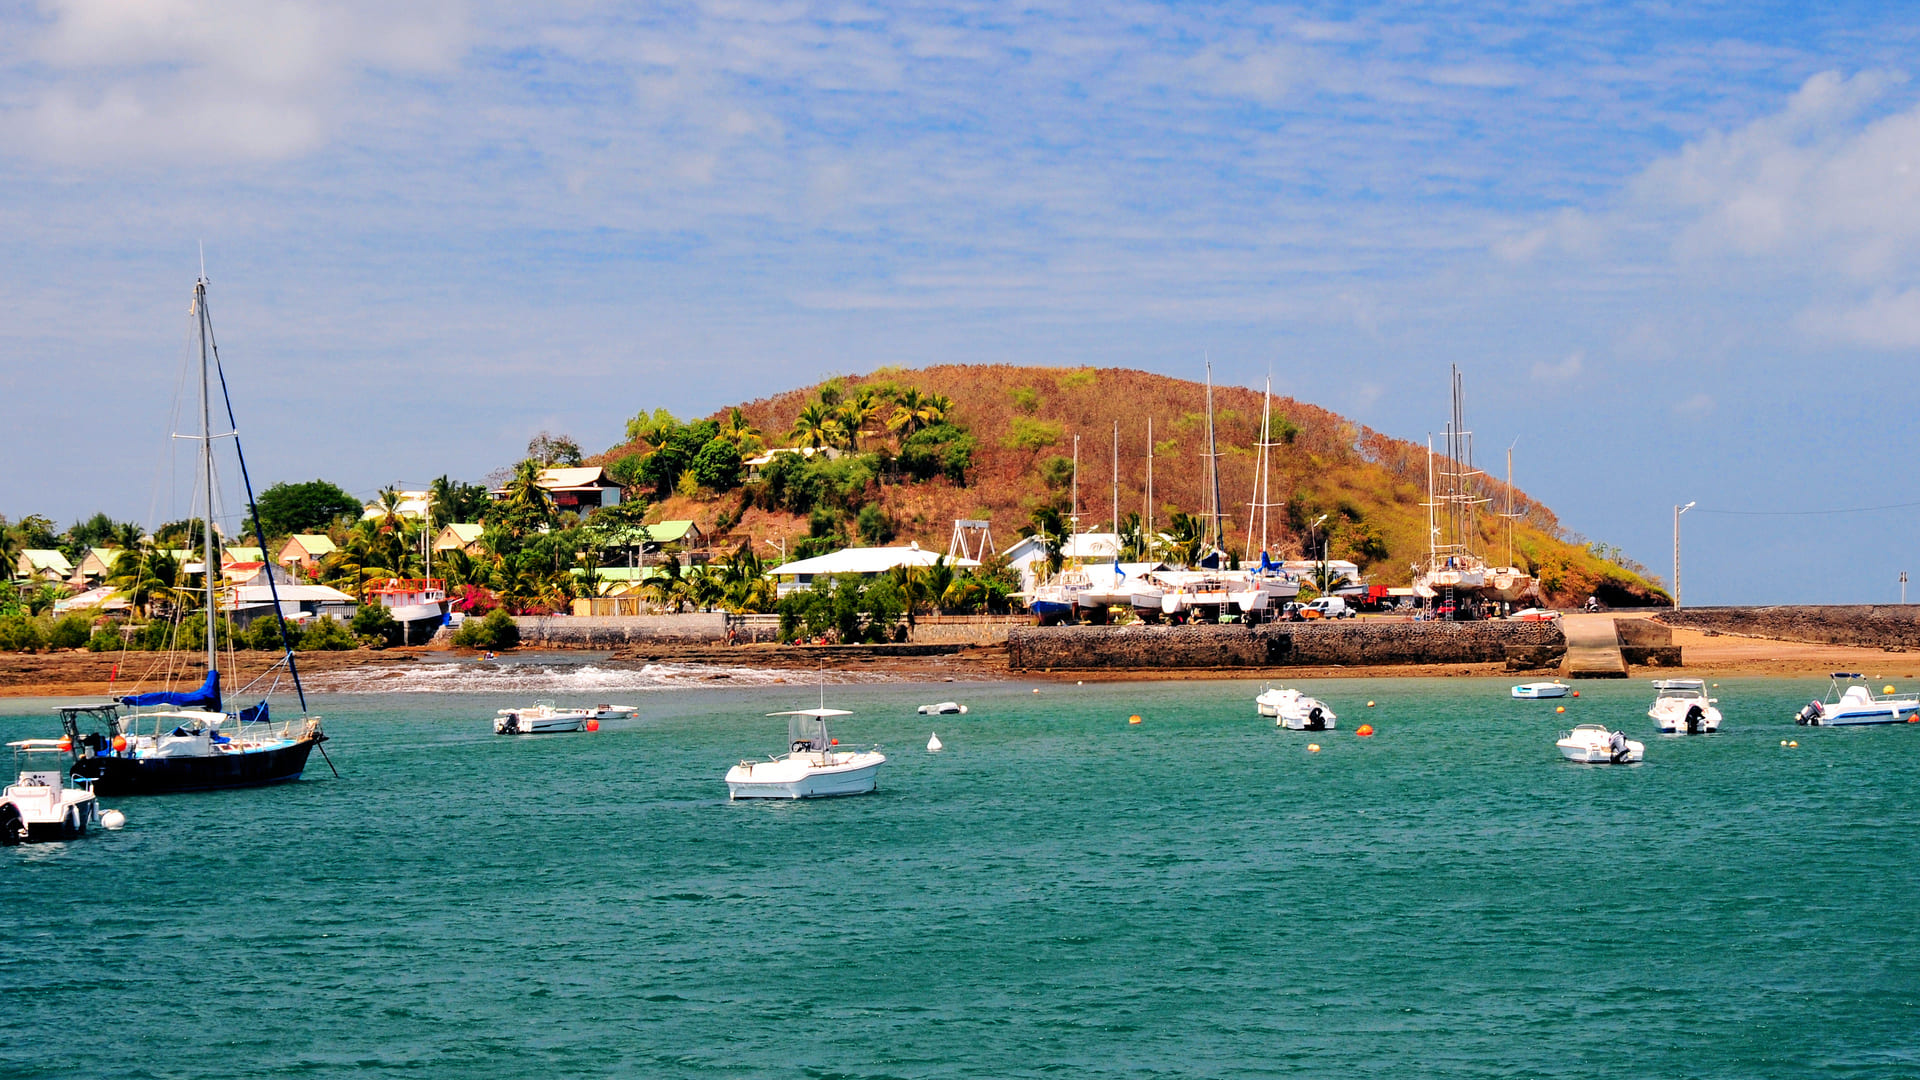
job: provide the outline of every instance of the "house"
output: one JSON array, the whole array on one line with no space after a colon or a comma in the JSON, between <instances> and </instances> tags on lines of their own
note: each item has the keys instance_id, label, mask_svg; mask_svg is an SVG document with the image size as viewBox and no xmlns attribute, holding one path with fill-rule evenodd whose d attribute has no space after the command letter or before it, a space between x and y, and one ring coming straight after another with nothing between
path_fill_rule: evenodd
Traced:
<instances>
[{"instance_id":1,"label":"house","mask_svg":"<svg viewBox=\"0 0 1920 1080\"><path fill-rule=\"evenodd\" d=\"M98 586L75 595L57 600L53 603L53 612L56 616L78 611L121 612L130 609L130 603L124 598L115 595L116 590L107 586Z\"/></svg>"},{"instance_id":2,"label":"house","mask_svg":"<svg viewBox=\"0 0 1920 1080\"><path fill-rule=\"evenodd\" d=\"M826 460L833 460L839 457L842 452L836 448L794 447L796 448L775 448L766 450L760 454L744 459L742 463L747 479L751 480L759 478L760 470L781 455L800 455L804 460L820 454Z\"/></svg>"},{"instance_id":3,"label":"house","mask_svg":"<svg viewBox=\"0 0 1920 1080\"><path fill-rule=\"evenodd\" d=\"M1066 538L1061 547L1061 555L1066 562L1111 563L1121 554L1121 539L1116 533L1077 533ZM1030 536L1022 539L1004 553L1010 567L1019 573L1022 593L1031 593L1045 575L1046 554L1040 537Z\"/></svg>"},{"instance_id":4,"label":"house","mask_svg":"<svg viewBox=\"0 0 1920 1080\"><path fill-rule=\"evenodd\" d=\"M620 502L620 486L608 477L604 468L597 466L581 467L549 467L541 469L535 482L549 493L557 509L580 512L616 505ZM507 488L491 489L490 494L496 499L505 498Z\"/></svg>"},{"instance_id":5,"label":"house","mask_svg":"<svg viewBox=\"0 0 1920 1080\"><path fill-rule=\"evenodd\" d=\"M902 547L881 547L849 548L822 556L785 563L765 572L777 580L777 595L783 597L796 590L812 588L816 579L848 575L872 577L902 566L928 567L943 559L947 565L959 568L979 566L977 561L963 558L947 560L943 554L923 549L916 542Z\"/></svg>"},{"instance_id":6,"label":"house","mask_svg":"<svg viewBox=\"0 0 1920 1080\"><path fill-rule=\"evenodd\" d=\"M358 606L351 596L327 586L315 585L280 584L271 587L263 581L259 584L241 585L222 595L220 608L231 612L235 623L243 628L256 619L274 614L274 600L277 594L280 614L292 621L316 618L331 618L341 621L350 621Z\"/></svg>"},{"instance_id":7,"label":"house","mask_svg":"<svg viewBox=\"0 0 1920 1080\"><path fill-rule=\"evenodd\" d=\"M103 581L113 573L115 562L122 553L122 549L114 548L89 547L83 552L75 573L75 577L91 584L97 584Z\"/></svg>"},{"instance_id":8,"label":"house","mask_svg":"<svg viewBox=\"0 0 1920 1080\"><path fill-rule=\"evenodd\" d=\"M430 493L426 491L396 491L397 500L396 513L399 517L416 520L425 520L429 517ZM365 505L361 520L375 520L385 516L386 510L378 500Z\"/></svg>"},{"instance_id":9,"label":"house","mask_svg":"<svg viewBox=\"0 0 1920 1080\"><path fill-rule=\"evenodd\" d=\"M432 550L438 552L457 550L470 555L479 553L480 547L479 542L485 527L477 523L450 523L442 528L433 541Z\"/></svg>"},{"instance_id":10,"label":"house","mask_svg":"<svg viewBox=\"0 0 1920 1080\"><path fill-rule=\"evenodd\" d=\"M706 547L706 536L693 520L668 520L645 526L650 539L644 550L656 551L667 545L675 545L687 550Z\"/></svg>"},{"instance_id":11,"label":"house","mask_svg":"<svg viewBox=\"0 0 1920 1080\"><path fill-rule=\"evenodd\" d=\"M221 558L223 563L257 563L266 561L262 548L247 546L224 546Z\"/></svg>"},{"instance_id":12,"label":"house","mask_svg":"<svg viewBox=\"0 0 1920 1080\"><path fill-rule=\"evenodd\" d=\"M15 573L21 577L58 583L64 582L73 575L75 568L60 551L51 549L26 549L21 551L16 562Z\"/></svg>"},{"instance_id":13,"label":"house","mask_svg":"<svg viewBox=\"0 0 1920 1080\"><path fill-rule=\"evenodd\" d=\"M288 571L262 561L252 562L227 562L222 564L222 580L224 585L241 586L266 585L270 579L275 582L289 582Z\"/></svg>"},{"instance_id":14,"label":"house","mask_svg":"<svg viewBox=\"0 0 1920 1080\"><path fill-rule=\"evenodd\" d=\"M303 570L311 570L322 559L336 550L336 546L327 536L312 534L297 534L290 537L280 550L276 561L283 565L297 565Z\"/></svg>"}]
</instances>

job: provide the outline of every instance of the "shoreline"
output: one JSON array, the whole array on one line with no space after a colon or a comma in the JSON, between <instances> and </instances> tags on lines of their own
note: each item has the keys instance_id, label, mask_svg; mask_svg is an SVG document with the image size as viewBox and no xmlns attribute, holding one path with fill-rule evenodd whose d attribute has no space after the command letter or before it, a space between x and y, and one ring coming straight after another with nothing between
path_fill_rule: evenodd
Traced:
<instances>
[{"instance_id":1,"label":"shoreline","mask_svg":"<svg viewBox=\"0 0 1920 1080\"><path fill-rule=\"evenodd\" d=\"M651 664L871 672L902 681L995 681L1094 682L1255 679L1271 681L1352 678L1511 677L1524 680L1559 676L1557 667L1515 671L1499 663L1463 664L1245 667L1170 670L1166 668L1010 670L1005 646L890 652L886 646L813 647L738 645L629 647L611 651L534 649L507 651L495 663L589 663L634 671ZM1873 677L1911 679L1920 673L1920 652L1798 642L1674 628L1673 643L1682 647L1685 663L1679 667L1633 667L1627 681L1677 676L1749 676L1823 678L1835 670L1861 671ZM0 698L97 697L155 688L167 663L166 653L94 653L73 651L0 655ZM480 654L441 645L295 654L303 676L426 663L475 662ZM276 654L236 651L229 687L240 687L274 666ZM117 663L121 676L108 681Z\"/></svg>"}]
</instances>

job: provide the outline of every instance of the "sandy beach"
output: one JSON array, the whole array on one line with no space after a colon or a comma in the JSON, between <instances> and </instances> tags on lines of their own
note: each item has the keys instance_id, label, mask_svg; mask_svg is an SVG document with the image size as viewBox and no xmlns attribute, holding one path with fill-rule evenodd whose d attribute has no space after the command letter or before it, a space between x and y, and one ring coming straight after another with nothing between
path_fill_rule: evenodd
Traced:
<instances>
[{"instance_id":1,"label":"sandy beach","mask_svg":"<svg viewBox=\"0 0 1920 1080\"><path fill-rule=\"evenodd\" d=\"M893 656L874 649L823 650L744 645L731 648L665 648L579 655L605 666L642 666L648 663L846 670L912 681L950 679L983 680L999 679L1109 681L1215 678L1493 677L1509 674L1502 664L1458 664L1254 669L1009 672L1004 648L976 648L935 656ZM1655 678L1668 674L1822 677L1833 671L1857 671L1876 677L1911 679L1920 673L1920 653L1794 642L1675 629L1672 640L1683 649L1685 668L1634 668L1633 677ZM166 673L164 653L93 653L75 650L36 654L0 653L0 697L94 697L156 688ZM323 690L331 672L476 658L469 652L421 647L298 654L301 671ZM226 684L242 686L273 664L272 653L238 652ZM563 652L540 652L539 657L549 663L566 663L573 657ZM503 654L502 661L533 658L525 652Z\"/></svg>"}]
</instances>

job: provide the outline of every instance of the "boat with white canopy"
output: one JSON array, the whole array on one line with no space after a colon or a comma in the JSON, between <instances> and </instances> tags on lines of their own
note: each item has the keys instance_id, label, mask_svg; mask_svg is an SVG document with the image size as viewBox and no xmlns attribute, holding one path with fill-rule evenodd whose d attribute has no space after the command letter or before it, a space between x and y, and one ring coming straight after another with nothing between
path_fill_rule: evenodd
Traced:
<instances>
[{"instance_id":1,"label":"boat with white canopy","mask_svg":"<svg viewBox=\"0 0 1920 1080\"><path fill-rule=\"evenodd\" d=\"M1861 673L1832 672L1827 700L1810 702L1795 714L1796 724L1812 726L1851 726L1902 723L1920 716L1920 697L1877 697ZM1841 690L1842 680L1850 684ZM1893 693L1890 685L1885 692Z\"/></svg>"},{"instance_id":2,"label":"boat with white canopy","mask_svg":"<svg viewBox=\"0 0 1920 1080\"><path fill-rule=\"evenodd\" d=\"M1334 729L1337 717L1333 710L1320 700L1292 688L1267 688L1255 698L1258 715L1276 718L1276 725L1295 730L1321 731Z\"/></svg>"},{"instance_id":3,"label":"boat with white canopy","mask_svg":"<svg viewBox=\"0 0 1920 1080\"><path fill-rule=\"evenodd\" d=\"M823 695L821 708L767 714L788 717L788 753L758 761L743 759L728 771L725 778L731 798L801 799L863 794L875 791L878 769L887 760L876 745L867 751L839 750L839 742L830 732L829 719L851 715L849 711L825 708Z\"/></svg>"},{"instance_id":4,"label":"boat with white canopy","mask_svg":"<svg viewBox=\"0 0 1920 1080\"><path fill-rule=\"evenodd\" d=\"M25 842L73 839L84 835L90 826L100 821L102 816L91 780L80 779L75 787L66 787L66 775L58 760L65 757L71 749L66 739L30 739L9 743L20 763L17 780L0 792L0 846ZM32 768L36 754L56 759L54 768Z\"/></svg>"},{"instance_id":5,"label":"boat with white canopy","mask_svg":"<svg viewBox=\"0 0 1920 1080\"><path fill-rule=\"evenodd\" d=\"M1700 734L1718 732L1722 719L1716 699L1709 697L1704 680L1689 678L1655 680L1656 698L1647 713L1663 733Z\"/></svg>"}]
</instances>

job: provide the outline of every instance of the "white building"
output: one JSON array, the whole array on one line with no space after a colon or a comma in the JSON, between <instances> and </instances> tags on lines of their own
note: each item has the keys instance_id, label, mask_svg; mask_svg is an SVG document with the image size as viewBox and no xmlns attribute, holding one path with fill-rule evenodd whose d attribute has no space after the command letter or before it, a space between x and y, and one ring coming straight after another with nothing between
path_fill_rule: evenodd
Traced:
<instances>
[{"instance_id":1,"label":"white building","mask_svg":"<svg viewBox=\"0 0 1920 1080\"><path fill-rule=\"evenodd\" d=\"M796 589L811 588L816 578L852 575L871 577L901 566L929 567L942 560L948 565L958 568L979 566L978 561L962 558L949 560L942 554L920 548L917 542L901 547L850 548L817 557L790 562L767 570L767 576L776 578L778 595L783 597Z\"/></svg>"}]
</instances>

